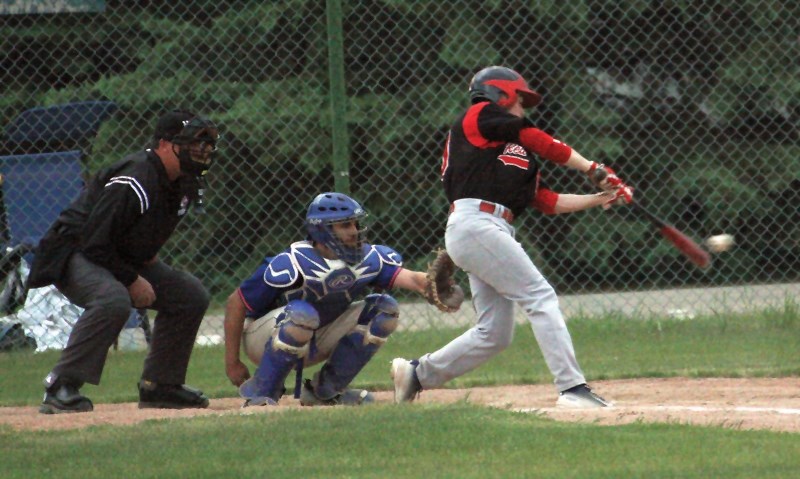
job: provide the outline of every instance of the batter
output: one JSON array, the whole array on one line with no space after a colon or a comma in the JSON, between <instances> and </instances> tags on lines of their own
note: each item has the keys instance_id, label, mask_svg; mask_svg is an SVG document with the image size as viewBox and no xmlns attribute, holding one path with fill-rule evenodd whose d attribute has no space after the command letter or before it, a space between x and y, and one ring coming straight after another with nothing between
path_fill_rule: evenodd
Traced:
<instances>
[{"instance_id":1,"label":"batter","mask_svg":"<svg viewBox=\"0 0 800 479\"><path fill-rule=\"evenodd\" d=\"M633 192L609 167L587 160L573 149L533 126L524 116L524 109L541 103L541 96L529 88L522 76L507 67L493 66L479 71L470 82L471 106L459 117L450 130L444 151L440 178L451 206L445 234L445 247L455 263L468 274L478 323L442 348L417 360L393 359L391 372L394 381L396 402L412 401L422 389L435 388L478 367L510 345L514 330L514 303L518 304L526 314L559 393L557 405L567 407L605 407L611 405L589 388L576 358L571 338L560 309L555 291L539 271L515 237L514 221L529 205L546 214L570 213L598 206L605 208L632 201ZM599 167L606 170L605 180L597 184L603 192L589 195L559 194L547 188L541 178L536 156L585 173L592 178Z\"/></svg>"}]
</instances>

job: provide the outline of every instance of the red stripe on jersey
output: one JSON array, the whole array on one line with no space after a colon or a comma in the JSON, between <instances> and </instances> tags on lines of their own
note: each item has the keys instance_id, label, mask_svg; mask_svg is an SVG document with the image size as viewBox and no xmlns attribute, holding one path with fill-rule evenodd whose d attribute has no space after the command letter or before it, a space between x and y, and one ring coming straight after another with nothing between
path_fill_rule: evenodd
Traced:
<instances>
[{"instance_id":1,"label":"red stripe on jersey","mask_svg":"<svg viewBox=\"0 0 800 479\"><path fill-rule=\"evenodd\" d=\"M399 268L397 268L391 279L387 288L388 289L392 289L394 286L395 281L401 270L405 269L401 267Z\"/></svg>"},{"instance_id":2,"label":"red stripe on jersey","mask_svg":"<svg viewBox=\"0 0 800 479\"><path fill-rule=\"evenodd\" d=\"M498 158L501 162L508 166L514 166L526 170L529 168L529 160L509 155L499 155Z\"/></svg>"},{"instance_id":3,"label":"red stripe on jersey","mask_svg":"<svg viewBox=\"0 0 800 479\"><path fill-rule=\"evenodd\" d=\"M448 133L442 159L441 176L443 181L445 173L447 169L449 163L450 141L451 137L451 133Z\"/></svg>"},{"instance_id":4,"label":"red stripe on jersey","mask_svg":"<svg viewBox=\"0 0 800 479\"><path fill-rule=\"evenodd\" d=\"M253 312L253 309L248 303L244 297L242 293L240 288L237 289L238 294L244 305L248 311Z\"/></svg>"},{"instance_id":5,"label":"red stripe on jersey","mask_svg":"<svg viewBox=\"0 0 800 479\"><path fill-rule=\"evenodd\" d=\"M466 113L462 122L462 126L466 139L474 146L482 149L497 146L502 144L502 141L491 141L487 139L480 133L478 125L478 117L483 108L490 104L488 102L483 102L472 106Z\"/></svg>"}]
</instances>

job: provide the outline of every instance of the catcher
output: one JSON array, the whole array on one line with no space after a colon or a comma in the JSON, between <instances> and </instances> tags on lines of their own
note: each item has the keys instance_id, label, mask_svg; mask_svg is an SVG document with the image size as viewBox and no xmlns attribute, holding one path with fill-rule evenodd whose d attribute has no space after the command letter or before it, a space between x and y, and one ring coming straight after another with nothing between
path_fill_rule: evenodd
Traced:
<instances>
[{"instance_id":1,"label":"catcher","mask_svg":"<svg viewBox=\"0 0 800 479\"><path fill-rule=\"evenodd\" d=\"M369 286L385 291L397 287L419 292L443 311L457 311L463 299L463 291L453 283L452 277L455 267L441 267L442 259L434 261L439 275L431 281L426 273L403 269L401 256L388 246L366 244L364 220L367 214L360 204L344 194L331 192L318 195L309 206L305 220L308 239L292 244L280 254L268 257L228 298L224 320L226 374L245 400L244 406L276 405L285 391L284 383L290 372L296 369L295 395L302 405L358 405L374 400L369 392L347 387L398 325L399 303L387 293L369 294L361 301L355 301ZM301 385L303 367L324 362L322 368ZM242 342L247 356L258 366L252 378L239 353Z\"/></svg>"}]
</instances>

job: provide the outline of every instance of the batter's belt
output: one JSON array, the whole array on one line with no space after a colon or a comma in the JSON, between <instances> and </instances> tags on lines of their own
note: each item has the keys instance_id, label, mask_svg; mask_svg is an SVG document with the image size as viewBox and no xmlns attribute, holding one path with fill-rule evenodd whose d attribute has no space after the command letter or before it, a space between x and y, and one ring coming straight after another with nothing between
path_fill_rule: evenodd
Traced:
<instances>
[{"instance_id":1,"label":"batter's belt","mask_svg":"<svg viewBox=\"0 0 800 479\"><path fill-rule=\"evenodd\" d=\"M450 204L449 214L457 210L462 211L476 210L494 215L495 216L503 219L510 224L514 221L514 215L510 209L500 204L474 199L460 199Z\"/></svg>"}]
</instances>

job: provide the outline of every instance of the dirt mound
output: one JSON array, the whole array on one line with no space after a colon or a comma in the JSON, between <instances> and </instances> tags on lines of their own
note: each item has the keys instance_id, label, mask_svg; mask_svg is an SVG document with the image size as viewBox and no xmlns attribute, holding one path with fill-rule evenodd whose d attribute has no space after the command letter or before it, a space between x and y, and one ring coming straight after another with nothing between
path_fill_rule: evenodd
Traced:
<instances>
[{"instance_id":1,"label":"dirt mound","mask_svg":"<svg viewBox=\"0 0 800 479\"><path fill-rule=\"evenodd\" d=\"M594 390L615 404L612 408L585 410L568 410L554 407L556 396L554 388L549 385L486 387L467 389L445 389L424 391L418 400L421 404L448 403L465 400L472 403L512 410L540 414L559 421L578 421L609 425L622 424L638 421L711 425L743 429L764 429L800 433L800 378L712 379L669 378L603 381L592 382ZM128 425L151 419L174 419L204 415L245 414L262 414L300 407L293 398L284 398L278 407L241 408L242 399L213 399L209 408L204 410L138 410L136 403L116 404L98 404L92 413L58 415L50 416L39 414L36 407L0 408L0 424L7 424L18 430L43 430L79 428L103 424ZM377 402L392 402L392 392L375 392Z\"/></svg>"}]
</instances>

